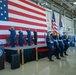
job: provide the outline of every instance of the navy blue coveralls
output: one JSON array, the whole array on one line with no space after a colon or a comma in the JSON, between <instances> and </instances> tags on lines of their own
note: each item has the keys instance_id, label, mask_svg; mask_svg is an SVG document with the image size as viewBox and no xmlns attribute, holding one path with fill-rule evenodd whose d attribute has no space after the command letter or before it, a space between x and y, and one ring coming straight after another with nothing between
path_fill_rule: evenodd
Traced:
<instances>
[{"instance_id":1,"label":"navy blue coveralls","mask_svg":"<svg viewBox=\"0 0 76 75\"><path fill-rule=\"evenodd\" d=\"M34 31L34 44L37 45L37 33L38 32Z\"/></svg>"},{"instance_id":2,"label":"navy blue coveralls","mask_svg":"<svg viewBox=\"0 0 76 75\"><path fill-rule=\"evenodd\" d=\"M63 57L64 48L64 44L62 38L60 36L58 42L61 49L60 54L61 57Z\"/></svg>"},{"instance_id":3,"label":"navy blue coveralls","mask_svg":"<svg viewBox=\"0 0 76 75\"><path fill-rule=\"evenodd\" d=\"M61 50L59 46L58 39L57 41L57 36L55 35L53 36L54 40L54 46L56 49L54 52L55 55L58 60L59 58L59 54Z\"/></svg>"},{"instance_id":4,"label":"navy blue coveralls","mask_svg":"<svg viewBox=\"0 0 76 75\"><path fill-rule=\"evenodd\" d=\"M67 53L66 52L69 47L68 40L67 38L66 40L66 35L63 35L62 38L65 46L64 50L64 54L67 55Z\"/></svg>"},{"instance_id":5,"label":"navy blue coveralls","mask_svg":"<svg viewBox=\"0 0 76 75\"><path fill-rule=\"evenodd\" d=\"M49 36L47 36L46 39L47 46L49 49L48 56L49 60L52 60L52 56L54 51L53 50L54 45L53 42Z\"/></svg>"},{"instance_id":6,"label":"navy blue coveralls","mask_svg":"<svg viewBox=\"0 0 76 75\"><path fill-rule=\"evenodd\" d=\"M31 37L31 31L30 30L26 30L27 32L28 44L29 45L31 45L32 38Z\"/></svg>"},{"instance_id":7,"label":"navy blue coveralls","mask_svg":"<svg viewBox=\"0 0 76 75\"><path fill-rule=\"evenodd\" d=\"M23 46L23 32L21 31L19 31L19 45L22 46Z\"/></svg>"},{"instance_id":8,"label":"navy blue coveralls","mask_svg":"<svg viewBox=\"0 0 76 75\"><path fill-rule=\"evenodd\" d=\"M9 28L10 33L11 45L11 47L15 47L15 44L16 32L15 30L11 28L10 30Z\"/></svg>"}]
</instances>

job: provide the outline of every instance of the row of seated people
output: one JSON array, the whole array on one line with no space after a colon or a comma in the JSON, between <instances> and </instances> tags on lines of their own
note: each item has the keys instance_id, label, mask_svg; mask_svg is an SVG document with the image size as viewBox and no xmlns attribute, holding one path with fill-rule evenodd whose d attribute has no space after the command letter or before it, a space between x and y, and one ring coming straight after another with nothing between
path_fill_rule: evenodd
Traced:
<instances>
[{"instance_id":1,"label":"row of seated people","mask_svg":"<svg viewBox=\"0 0 76 75\"><path fill-rule=\"evenodd\" d=\"M52 56L55 55L57 59L60 59L60 55L62 57L64 57L64 55L69 55L66 53L68 48L69 48L70 44L69 45L69 40L65 33L64 34L63 36L51 34L50 33L49 31L47 34L46 40L47 46L49 48L48 57L48 58L50 61L55 61L53 60L52 60Z\"/></svg>"},{"instance_id":2,"label":"row of seated people","mask_svg":"<svg viewBox=\"0 0 76 75\"><path fill-rule=\"evenodd\" d=\"M20 44L18 45L23 46L23 42L24 44L27 40L28 45L31 45L32 40L36 46L37 44L37 33L35 28L34 32L34 38L32 38L30 29L26 30L27 32L27 38L25 37L24 36L21 28L19 32L18 31L19 35L19 36L20 37L16 36L16 32L13 26L9 29L10 33L10 36L6 38L7 44L11 44L11 47L15 47L15 43Z\"/></svg>"}]
</instances>

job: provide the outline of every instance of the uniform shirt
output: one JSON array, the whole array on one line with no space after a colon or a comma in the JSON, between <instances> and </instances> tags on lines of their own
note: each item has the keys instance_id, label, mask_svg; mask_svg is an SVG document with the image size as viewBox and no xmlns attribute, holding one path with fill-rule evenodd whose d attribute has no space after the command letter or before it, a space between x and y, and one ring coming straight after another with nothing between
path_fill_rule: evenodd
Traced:
<instances>
[{"instance_id":1,"label":"uniform shirt","mask_svg":"<svg viewBox=\"0 0 76 75\"><path fill-rule=\"evenodd\" d=\"M11 29L8 30L12 33L10 33L10 37L15 37L16 35L16 31L15 30L11 28Z\"/></svg>"},{"instance_id":2,"label":"uniform shirt","mask_svg":"<svg viewBox=\"0 0 76 75\"><path fill-rule=\"evenodd\" d=\"M21 31L19 31L19 37L23 38L23 32Z\"/></svg>"},{"instance_id":3,"label":"uniform shirt","mask_svg":"<svg viewBox=\"0 0 76 75\"><path fill-rule=\"evenodd\" d=\"M53 45L54 44L49 35L48 37L47 35L46 39L47 47L49 44Z\"/></svg>"}]
</instances>

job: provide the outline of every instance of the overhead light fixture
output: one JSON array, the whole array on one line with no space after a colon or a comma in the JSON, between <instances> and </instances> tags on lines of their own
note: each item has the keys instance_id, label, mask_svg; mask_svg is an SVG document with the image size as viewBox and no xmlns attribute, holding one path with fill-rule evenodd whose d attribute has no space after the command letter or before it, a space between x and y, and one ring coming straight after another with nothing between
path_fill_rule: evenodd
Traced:
<instances>
[{"instance_id":1,"label":"overhead light fixture","mask_svg":"<svg viewBox=\"0 0 76 75\"><path fill-rule=\"evenodd\" d=\"M76 2L75 2L72 4L76 4Z\"/></svg>"}]
</instances>

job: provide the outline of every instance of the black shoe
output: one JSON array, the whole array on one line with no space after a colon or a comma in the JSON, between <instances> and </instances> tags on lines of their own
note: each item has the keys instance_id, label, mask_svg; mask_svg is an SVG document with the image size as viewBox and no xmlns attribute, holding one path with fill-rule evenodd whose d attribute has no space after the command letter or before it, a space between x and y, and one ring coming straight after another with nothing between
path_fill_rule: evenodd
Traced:
<instances>
[{"instance_id":1,"label":"black shoe","mask_svg":"<svg viewBox=\"0 0 76 75\"><path fill-rule=\"evenodd\" d=\"M68 54L66 54L64 55L68 56Z\"/></svg>"},{"instance_id":2,"label":"black shoe","mask_svg":"<svg viewBox=\"0 0 76 75\"><path fill-rule=\"evenodd\" d=\"M54 60L51 59L49 60L54 62Z\"/></svg>"},{"instance_id":3,"label":"black shoe","mask_svg":"<svg viewBox=\"0 0 76 75\"><path fill-rule=\"evenodd\" d=\"M61 57L64 57L62 54Z\"/></svg>"},{"instance_id":4,"label":"black shoe","mask_svg":"<svg viewBox=\"0 0 76 75\"><path fill-rule=\"evenodd\" d=\"M49 59L49 61L55 61L53 59Z\"/></svg>"},{"instance_id":5,"label":"black shoe","mask_svg":"<svg viewBox=\"0 0 76 75\"><path fill-rule=\"evenodd\" d=\"M61 60L60 59L62 58L57 57L57 59Z\"/></svg>"}]
</instances>

